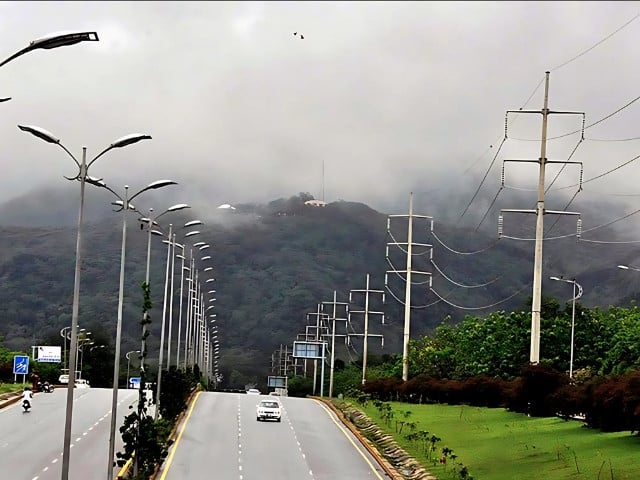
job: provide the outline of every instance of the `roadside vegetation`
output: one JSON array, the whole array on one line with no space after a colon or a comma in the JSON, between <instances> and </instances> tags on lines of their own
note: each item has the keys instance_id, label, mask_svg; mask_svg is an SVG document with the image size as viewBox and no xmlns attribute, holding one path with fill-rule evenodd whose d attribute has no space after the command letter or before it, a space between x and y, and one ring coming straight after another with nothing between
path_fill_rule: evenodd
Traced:
<instances>
[{"instance_id":1,"label":"roadside vegetation","mask_svg":"<svg viewBox=\"0 0 640 480\"><path fill-rule=\"evenodd\" d=\"M535 418L498 408L473 407L466 405L410 404L395 402L361 401L349 399L383 430L394 437L399 445L440 479L509 480L536 480L540 478L547 480L583 479L604 480L633 480L638 478L640 471L640 437L624 432L604 433L598 430L585 427L582 421L565 421L556 417Z\"/></svg>"}]
</instances>

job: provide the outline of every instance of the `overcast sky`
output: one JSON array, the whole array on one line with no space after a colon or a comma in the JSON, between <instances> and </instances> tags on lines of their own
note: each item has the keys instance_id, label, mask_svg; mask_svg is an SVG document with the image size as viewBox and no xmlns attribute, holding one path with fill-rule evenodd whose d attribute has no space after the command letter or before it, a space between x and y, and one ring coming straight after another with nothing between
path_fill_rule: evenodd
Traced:
<instances>
[{"instance_id":1,"label":"overcast sky","mask_svg":"<svg viewBox=\"0 0 640 480\"><path fill-rule=\"evenodd\" d=\"M640 95L639 18L585 54L564 65L640 14L640 2L61 2L1 2L0 11L1 58L6 58L43 34L66 30L96 30L101 41L27 54L0 68L0 96L13 99L0 105L1 203L44 185L63 185L62 175L74 175L74 165L62 150L16 129L17 124L33 124L53 132L78 158L85 144L90 158L116 139L131 132L149 133L154 139L106 154L93 165L89 173L117 186L127 183L135 189L161 177L179 181L181 200L192 204L263 202L307 191L317 198L323 197L329 202L340 199L366 203L380 211L407 203L411 189L426 215L439 216L423 203L437 192L461 213L486 175L486 180L472 207L480 216L498 191L504 158L536 159L540 154L540 143L516 139L540 139L540 114L522 115L509 126L509 135L491 171L487 172L504 134L505 111L524 107L537 110L542 107L544 70L551 70L549 104L552 110L585 112L587 125L608 115ZM640 137L640 101L590 129L571 160L583 162L584 181L602 174L640 154L640 140L608 141ZM640 160L586 184L574 205L624 200L630 212L638 208ZM502 192L497 205L506 208L533 208L538 175L536 165L507 163L504 183L531 202L517 204ZM547 158L565 161L580 139L578 134L549 142ZM580 130L582 117L551 116L549 136ZM575 185L580 177L579 165L564 169L554 187ZM548 208L561 209L576 188L559 191L555 204L550 191ZM549 166L549 182L560 167Z\"/></svg>"}]
</instances>

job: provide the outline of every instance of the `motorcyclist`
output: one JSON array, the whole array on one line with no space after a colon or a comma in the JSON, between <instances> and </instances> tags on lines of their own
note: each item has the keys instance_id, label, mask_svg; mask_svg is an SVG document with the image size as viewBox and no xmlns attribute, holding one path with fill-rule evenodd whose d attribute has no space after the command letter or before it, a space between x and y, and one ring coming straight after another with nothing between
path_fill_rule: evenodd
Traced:
<instances>
[{"instance_id":1,"label":"motorcyclist","mask_svg":"<svg viewBox=\"0 0 640 480\"><path fill-rule=\"evenodd\" d=\"M33 395L32 391L29 387L25 387L23 392L22 401L23 406L24 406L26 401L27 408L31 408L31 401L33 397Z\"/></svg>"}]
</instances>

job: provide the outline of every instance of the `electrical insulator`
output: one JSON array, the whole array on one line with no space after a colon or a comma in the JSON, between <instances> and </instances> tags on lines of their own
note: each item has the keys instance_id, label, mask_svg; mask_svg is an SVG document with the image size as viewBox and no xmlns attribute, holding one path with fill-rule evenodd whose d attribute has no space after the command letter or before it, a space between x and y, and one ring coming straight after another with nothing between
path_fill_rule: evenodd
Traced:
<instances>
[{"instance_id":1,"label":"electrical insulator","mask_svg":"<svg viewBox=\"0 0 640 480\"><path fill-rule=\"evenodd\" d=\"M579 178L579 191L583 190L582 189L583 179L583 172L584 168L582 164L581 165L581 166Z\"/></svg>"},{"instance_id":2,"label":"electrical insulator","mask_svg":"<svg viewBox=\"0 0 640 480\"><path fill-rule=\"evenodd\" d=\"M505 185L505 171L504 162L502 167L501 174L501 186L504 187Z\"/></svg>"},{"instance_id":3,"label":"electrical insulator","mask_svg":"<svg viewBox=\"0 0 640 480\"><path fill-rule=\"evenodd\" d=\"M498 222L498 233L499 237L501 237L503 232L503 224L504 218L503 220L503 215L499 215Z\"/></svg>"},{"instance_id":4,"label":"electrical insulator","mask_svg":"<svg viewBox=\"0 0 640 480\"><path fill-rule=\"evenodd\" d=\"M582 221L583 220L579 219L577 221L577 235L576 233L577 238L581 238L582 228Z\"/></svg>"}]
</instances>

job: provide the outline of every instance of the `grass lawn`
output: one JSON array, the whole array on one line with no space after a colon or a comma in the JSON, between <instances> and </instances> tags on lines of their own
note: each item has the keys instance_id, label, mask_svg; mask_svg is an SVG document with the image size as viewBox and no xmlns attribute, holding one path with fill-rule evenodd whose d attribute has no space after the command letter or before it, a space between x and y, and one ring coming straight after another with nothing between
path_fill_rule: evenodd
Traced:
<instances>
[{"instance_id":1,"label":"grass lawn","mask_svg":"<svg viewBox=\"0 0 640 480\"><path fill-rule=\"evenodd\" d=\"M456 462L467 467L475 480L640 480L640 437L632 435L628 432L606 433L584 427L582 421L567 421L557 418L532 418L500 409L442 405L419 405L391 402L394 417L388 426L380 419L379 412L371 402L365 407L358 406L377 424L395 437L399 444L440 479L459 478L428 459L419 443L405 438L410 431L405 425L401 434L395 431L400 428L397 421L416 422L415 431L427 431L441 438L437 444L435 457L439 458L442 447L449 447L457 456ZM406 418L403 413L407 411L413 412Z\"/></svg>"},{"instance_id":2,"label":"grass lawn","mask_svg":"<svg viewBox=\"0 0 640 480\"><path fill-rule=\"evenodd\" d=\"M19 391L23 390L24 386L28 386L31 387L31 383L24 383L26 384L18 383L0 383L0 394L16 391Z\"/></svg>"}]
</instances>

